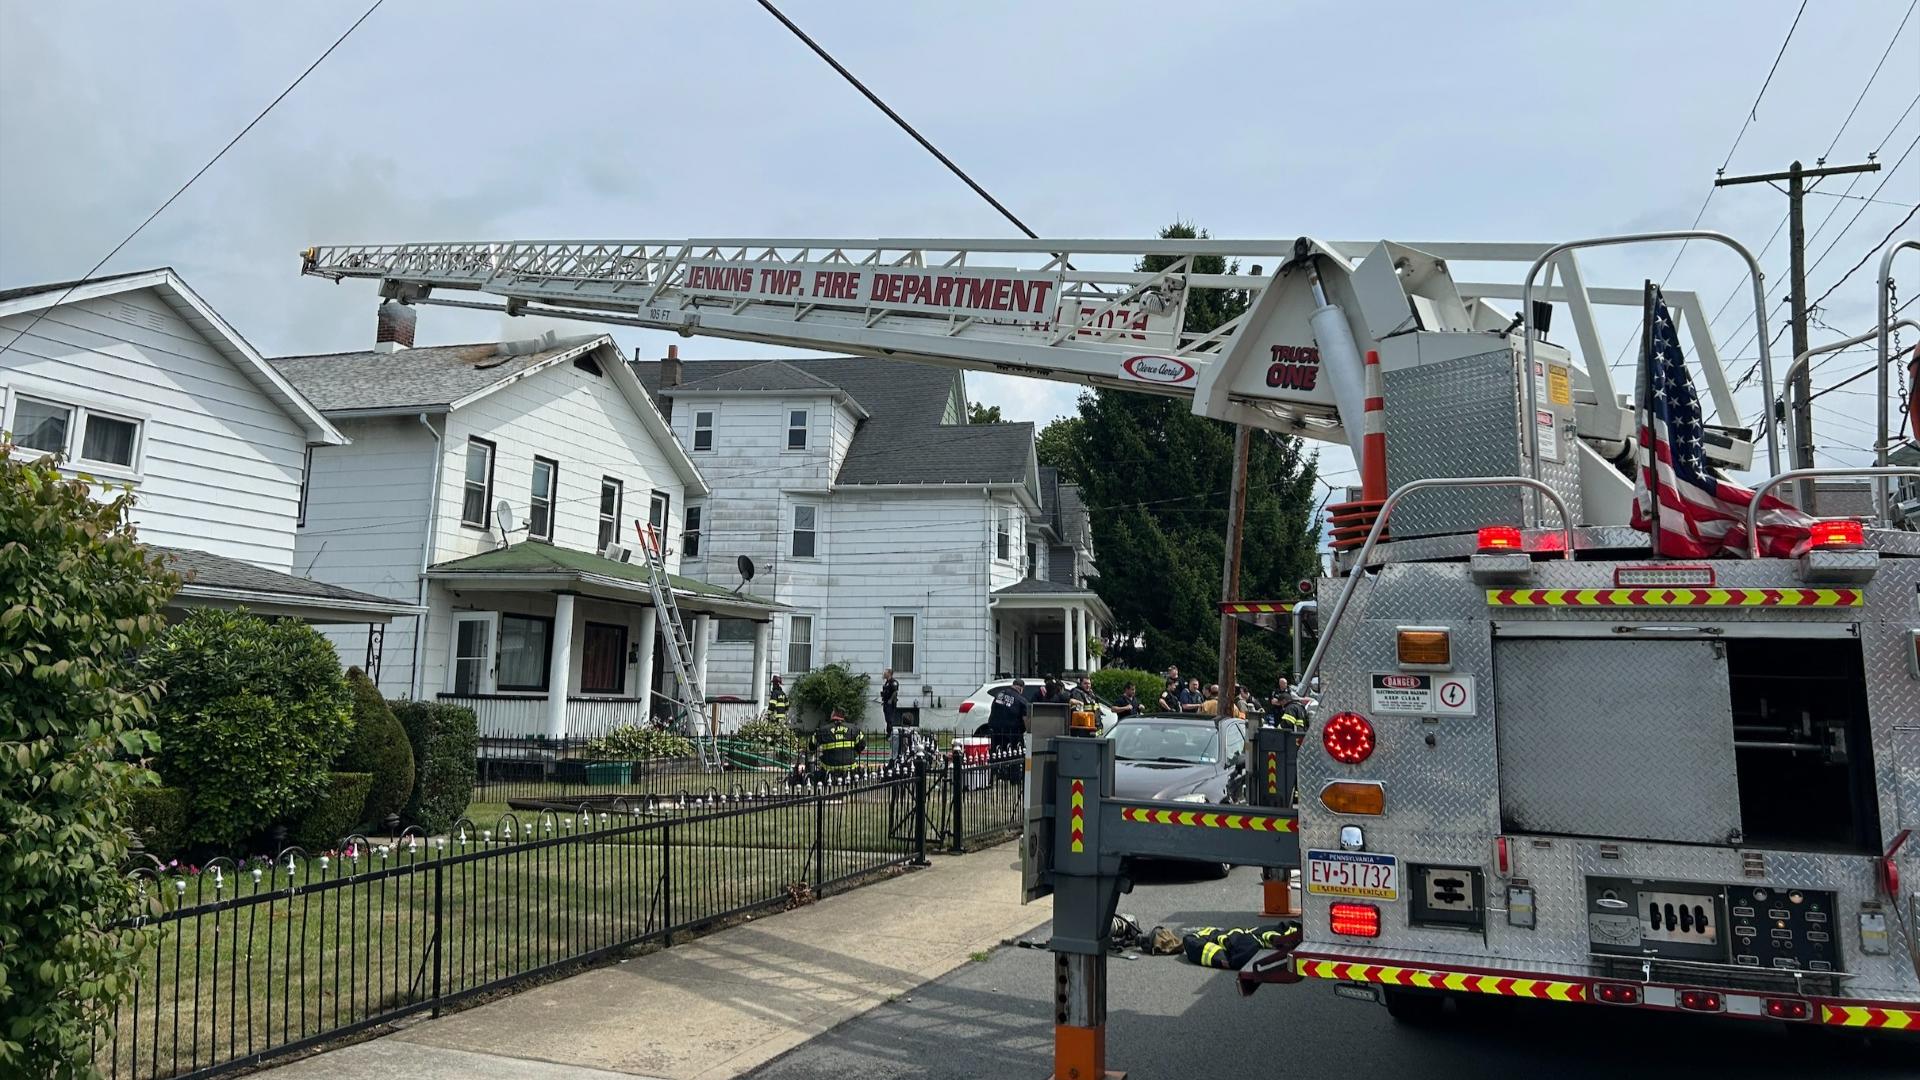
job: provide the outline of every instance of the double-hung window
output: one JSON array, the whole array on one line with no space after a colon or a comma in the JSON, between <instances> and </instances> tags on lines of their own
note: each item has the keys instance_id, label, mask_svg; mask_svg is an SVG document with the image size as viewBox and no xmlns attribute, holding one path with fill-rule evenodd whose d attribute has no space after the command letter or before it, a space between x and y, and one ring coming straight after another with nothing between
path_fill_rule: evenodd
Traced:
<instances>
[{"instance_id":1,"label":"double-hung window","mask_svg":"<svg viewBox=\"0 0 1920 1080\"><path fill-rule=\"evenodd\" d=\"M694 415L694 427L692 441L692 451L711 451L713 448L715 412L711 410L695 410Z\"/></svg>"},{"instance_id":2,"label":"double-hung window","mask_svg":"<svg viewBox=\"0 0 1920 1080\"><path fill-rule=\"evenodd\" d=\"M810 505L795 505L793 512L793 528L791 552L792 556L798 558L814 558L816 553L816 535L817 507Z\"/></svg>"},{"instance_id":3,"label":"double-hung window","mask_svg":"<svg viewBox=\"0 0 1920 1080\"><path fill-rule=\"evenodd\" d=\"M502 691L546 691L549 686L552 640L554 621L549 617L503 614L500 618L500 645L497 669L497 686Z\"/></svg>"},{"instance_id":4,"label":"double-hung window","mask_svg":"<svg viewBox=\"0 0 1920 1080\"><path fill-rule=\"evenodd\" d=\"M803 450L807 448L808 442L809 418L810 413L807 408L787 409L787 425L786 448L790 450Z\"/></svg>"},{"instance_id":5,"label":"double-hung window","mask_svg":"<svg viewBox=\"0 0 1920 1080\"><path fill-rule=\"evenodd\" d=\"M813 664L812 656L814 619L812 615L794 614L788 617L787 663L786 673L791 676L805 673L812 670Z\"/></svg>"},{"instance_id":6,"label":"double-hung window","mask_svg":"<svg viewBox=\"0 0 1920 1080\"><path fill-rule=\"evenodd\" d=\"M489 528L489 509L492 499L494 444L486 440L469 437L465 465L461 522L465 525L481 528Z\"/></svg>"},{"instance_id":7,"label":"double-hung window","mask_svg":"<svg viewBox=\"0 0 1920 1080\"><path fill-rule=\"evenodd\" d=\"M131 471L135 470L139 454L142 424L139 420L98 411L88 407L22 395L15 395L10 424L5 425L12 433L15 444L22 448L65 455L81 465L105 466Z\"/></svg>"},{"instance_id":8,"label":"double-hung window","mask_svg":"<svg viewBox=\"0 0 1920 1080\"><path fill-rule=\"evenodd\" d=\"M1011 557L1011 511L1004 509L999 509L997 516L996 545L996 558L1001 561L1008 561Z\"/></svg>"},{"instance_id":9,"label":"double-hung window","mask_svg":"<svg viewBox=\"0 0 1920 1080\"><path fill-rule=\"evenodd\" d=\"M914 672L916 668L917 615L909 614L895 614L890 617L891 628L890 643L890 666L897 674Z\"/></svg>"},{"instance_id":10,"label":"double-hung window","mask_svg":"<svg viewBox=\"0 0 1920 1080\"><path fill-rule=\"evenodd\" d=\"M603 477L600 493L599 514L598 550L604 551L619 536L619 522L623 497L623 481L610 477Z\"/></svg>"},{"instance_id":11,"label":"double-hung window","mask_svg":"<svg viewBox=\"0 0 1920 1080\"><path fill-rule=\"evenodd\" d=\"M554 460L536 456L533 460L528 529L530 537L552 542L554 533L554 512L557 488L558 464Z\"/></svg>"},{"instance_id":12,"label":"double-hung window","mask_svg":"<svg viewBox=\"0 0 1920 1080\"><path fill-rule=\"evenodd\" d=\"M703 506L698 504L687 505L684 513L685 517L681 550L684 559L700 558L703 511Z\"/></svg>"}]
</instances>

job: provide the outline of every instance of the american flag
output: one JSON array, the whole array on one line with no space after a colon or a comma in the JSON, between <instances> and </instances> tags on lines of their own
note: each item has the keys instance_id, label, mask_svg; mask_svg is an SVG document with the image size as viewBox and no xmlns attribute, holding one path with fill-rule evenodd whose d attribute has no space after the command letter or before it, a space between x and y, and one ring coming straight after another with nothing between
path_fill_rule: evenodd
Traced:
<instances>
[{"instance_id":1,"label":"american flag","mask_svg":"<svg viewBox=\"0 0 1920 1080\"><path fill-rule=\"evenodd\" d=\"M1705 454L1703 412L1679 347L1675 325L1658 287L1650 287L1651 312L1641 374L1638 436L1643 455L1637 481L1632 527L1653 532L1657 555L1698 559L1724 553L1747 554L1745 514L1754 492L1715 477ZM1760 551L1767 557L1794 557L1807 547L1811 517L1769 494L1762 502L1758 520ZM1650 529L1652 509L1658 499L1658 529Z\"/></svg>"}]
</instances>

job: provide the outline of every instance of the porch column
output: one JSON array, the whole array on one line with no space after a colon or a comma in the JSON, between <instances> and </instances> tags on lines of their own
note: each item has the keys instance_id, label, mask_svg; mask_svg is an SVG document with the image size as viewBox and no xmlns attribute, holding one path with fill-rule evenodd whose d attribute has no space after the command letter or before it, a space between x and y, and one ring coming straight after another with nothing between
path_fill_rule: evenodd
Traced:
<instances>
[{"instance_id":1,"label":"porch column","mask_svg":"<svg viewBox=\"0 0 1920 1080\"><path fill-rule=\"evenodd\" d=\"M711 621L711 617L707 615L697 615L693 621L693 652L694 676L698 692L704 696L708 696L706 675ZM694 703L704 709L704 702Z\"/></svg>"},{"instance_id":2,"label":"porch column","mask_svg":"<svg viewBox=\"0 0 1920 1080\"><path fill-rule=\"evenodd\" d=\"M654 607L648 606L642 609L638 638L639 645L638 688L635 695L642 701L642 707L639 722L644 724L650 720L652 705L651 698L654 674L657 616Z\"/></svg>"},{"instance_id":3,"label":"porch column","mask_svg":"<svg viewBox=\"0 0 1920 1080\"><path fill-rule=\"evenodd\" d=\"M1089 613L1082 609L1076 608L1077 633L1076 638L1076 669L1083 672L1087 671L1090 665L1090 650L1088 646L1090 620Z\"/></svg>"},{"instance_id":4,"label":"porch column","mask_svg":"<svg viewBox=\"0 0 1920 1080\"><path fill-rule=\"evenodd\" d=\"M768 706L769 687L768 667L771 633L771 621L756 622L754 636L751 688L757 712L764 712Z\"/></svg>"},{"instance_id":5,"label":"porch column","mask_svg":"<svg viewBox=\"0 0 1920 1080\"><path fill-rule=\"evenodd\" d=\"M574 594L562 591L555 597L554 629L550 658L547 734L553 738L565 738L568 729L567 711L574 609Z\"/></svg>"}]
</instances>

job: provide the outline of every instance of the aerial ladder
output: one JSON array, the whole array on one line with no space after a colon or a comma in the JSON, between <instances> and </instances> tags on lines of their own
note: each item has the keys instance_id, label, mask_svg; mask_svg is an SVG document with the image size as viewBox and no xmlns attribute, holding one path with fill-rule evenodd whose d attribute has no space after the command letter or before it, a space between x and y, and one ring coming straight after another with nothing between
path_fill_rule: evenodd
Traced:
<instances>
[{"instance_id":1,"label":"aerial ladder","mask_svg":"<svg viewBox=\"0 0 1920 1080\"><path fill-rule=\"evenodd\" d=\"M1803 876L1825 919L1859 916L1861 955L1843 979L1823 945L1796 945L1792 983L1765 1000L1764 1014L1842 1023L1857 998L1920 1018L1920 944L1888 923L1907 916L1892 849L1872 899L1855 864L1741 849L1743 830L1673 836L1667 826L1583 840L1531 838L1502 785L1527 779L1549 802L1570 789L1587 801L1618 795L1599 762L1590 782L1512 774L1489 722L1496 707L1520 715L1528 703L1499 696L1494 657L1539 659L1606 651L1693 656L1696 639L1780 637L1774 605L1884 602L1904 635L1920 559L1883 571L1886 588L1775 588L1782 574L1810 582L1871 580L1882 556L1920 555L1920 537L1872 528L1866 551L1818 552L1795 571L1768 559L1718 573L1755 588L1601 589L1625 581L1713 585L1715 569L1648 562L1646 534L1630 529L1639 428L1632 384L1616 388L1597 308L1643 309L1649 289L1589 285L1578 256L1596 246L1683 239L1726 246L1748 269L1756 313L1765 322L1765 287L1754 257L1730 237L1693 230L1559 243L1169 240L747 239L462 242L320 246L302 253L304 275L376 281L382 300L581 320L1182 397L1203 417L1351 447L1364 479L1357 497L1333 509L1344 585L1325 612L1303 679L1326 673L1322 712L1296 761L1291 736L1255 747L1256 806L1161 805L1114 798L1111 743L1035 729L1023 853L1027 900L1054 896L1056 1077L1105 1076L1106 958L1111 920L1134 858L1173 856L1305 872L1307 900L1298 954L1264 956L1242 973L1243 985L1316 977L1373 983L1389 1007L1413 993L1535 987L1558 1000L1616 1002L1600 987L1631 984L1631 1002L1699 1001L1730 1012L1747 1008L1726 969L1745 960L1717 927L1777 864ZM1663 292L1700 382L1702 456L1712 470L1780 472L1778 432L1744 428L1698 295L1672 287ZM1713 912L1714 942L1634 923L1620 885L1582 860L1640 857L1664 879L1710 872L1719 884L1645 886L1672 907ZM1870 737L1883 760L1866 768L1891 816L1916 775L1878 726L1829 759L1843 762ZM1876 696L1887 656L1920 656L1920 629L1899 649L1828 609L1796 616L1824 639L1868 638ZM1713 626L1666 626L1652 607L1684 594L1708 605L1758 604ZM1204 332L1184 325L1189 298L1211 289L1237 294L1242 313ZM1503 607L1550 595L1581 605L1604 593L1622 606L1598 632L1591 613ZM1862 852L1899 832L1897 817L1852 821L1852 843ZM1732 769L1732 725L1726 743L1695 747L1703 770ZM1870 482L1883 509L1888 482L1920 472L1886 467L1886 435ZM1824 745L1804 731L1765 743L1800 757ZM1764 333L1758 343L1763 401L1774 401L1774 363ZM1738 821L1739 799L1717 790L1709 819ZM1493 978L1517 956L1554 978ZM1660 846L1670 840L1727 847L1712 860ZM1886 961L1890 940L1915 951L1912 971ZM1593 906L1588 941L1589 913L1546 910L1569 896ZM1404 627L1430 606L1453 625ZM1671 792L1638 792L1635 806L1663 807ZM1543 699L1562 692L1565 677L1534 682ZM1874 699L1873 713L1891 715L1909 699ZM1196 271L1211 256L1229 260L1223 273ZM1500 523L1496 549L1481 548L1489 523ZM1562 707L1540 724L1569 722L1578 710ZM1406 812L1431 788L1433 806Z\"/></svg>"}]
</instances>

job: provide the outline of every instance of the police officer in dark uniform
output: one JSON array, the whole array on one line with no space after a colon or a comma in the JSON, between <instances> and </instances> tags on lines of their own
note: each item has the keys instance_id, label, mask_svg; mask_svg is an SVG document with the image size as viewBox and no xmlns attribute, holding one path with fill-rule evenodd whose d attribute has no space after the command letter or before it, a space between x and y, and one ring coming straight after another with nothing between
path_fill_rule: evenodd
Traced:
<instances>
[{"instance_id":1,"label":"police officer in dark uniform","mask_svg":"<svg viewBox=\"0 0 1920 1080\"><path fill-rule=\"evenodd\" d=\"M772 676L768 697L768 714L770 719L777 723L785 723L787 718L789 703L787 692L782 683L781 677L777 674Z\"/></svg>"},{"instance_id":2,"label":"police officer in dark uniform","mask_svg":"<svg viewBox=\"0 0 1920 1080\"><path fill-rule=\"evenodd\" d=\"M847 723L843 711L834 709L829 722L816 730L813 739L813 748L820 770L828 780L840 779L851 775L857 764L862 745L861 736Z\"/></svg>"},{"instance_id":3,"label":"police officer in dark uniform","mask_svg":"<svg viewBox=\"0 0 1920 1080\"><path fill-rule=\"evenodd\" d=\"M885 727L889 735L898 724L898 706L899 684L895 678L893 670L889 667L883 670L883 682L880 695Z\"/></svg>"},{"instance_id":4,"label":"police officer in dark uniform","mask_svg":"<svg viewBox=\"0 0 1920 1080\"><path fill-rule=\"evenodd\" d=\"M1010 686L995 693L986 726L993 750L997 752L1018 747L1027 729L1030 704L1026 696L1024 680L1016 678Z\"/></svg>"}]
</instances>

